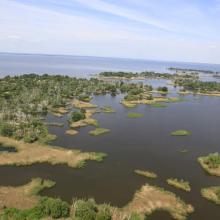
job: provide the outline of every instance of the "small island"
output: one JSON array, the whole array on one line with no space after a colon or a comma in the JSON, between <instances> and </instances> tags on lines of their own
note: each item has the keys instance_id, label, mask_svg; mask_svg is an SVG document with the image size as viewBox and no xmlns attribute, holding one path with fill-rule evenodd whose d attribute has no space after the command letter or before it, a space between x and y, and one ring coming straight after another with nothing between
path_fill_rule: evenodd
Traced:
<instances>
[{"instance_id":1,"label":"small island","mask_svg":"<svg viewBox=\"0 0 220 220\"><path fill-rule=\"evenodd\" d=\"M128 118L142 118L143 116L143 114L131 112L132 113L129 113L127 114Z\"/></svg>"},{"instance_id":2,"label":"small island","mask_svg":"<svg viewBox=\"0 0 220 220\"><path fill-rule=\"evenodd\" d=\"M175 188L181 189L187 192L190 192L191 190L191 188L189 182L185 181L181 179L182 180L179 180L175 178L169 178L168 180L167 178L167 183L172 186L177 187Z\"/></svg>"},{"instance_id":3,"label":"small island","mask_svg":"<svg viewBox=\"0 0 220 220\"><path fill-rule=\"evenodd\" d=\"M175 136L186 136L191 135L191 132L190 132L186 130L177 130L170 133L172 134L170 135Z\"/></svg>"},{"instance_id":4,"label":"small island","mask_svg":"<svg viewBox=\"0 0 220 220\"><path fill-rule=\"evenodd\" d=\"M134 172L139 175L144 176L150 178L157 178L157 174L156 173L144 170L135 170Z\"/></svg>"},{"instance_id":5,"label":"small island","mask_svg":"<svg viewBox=\"0 0 220 220\"><path fill-rule=\"evenodd\" d=\"M88 133L91 135L96 136L105 134L110 132L110 129L102 128L97 128L94 130L92 130Z\"/></svg>"}]
</instances>

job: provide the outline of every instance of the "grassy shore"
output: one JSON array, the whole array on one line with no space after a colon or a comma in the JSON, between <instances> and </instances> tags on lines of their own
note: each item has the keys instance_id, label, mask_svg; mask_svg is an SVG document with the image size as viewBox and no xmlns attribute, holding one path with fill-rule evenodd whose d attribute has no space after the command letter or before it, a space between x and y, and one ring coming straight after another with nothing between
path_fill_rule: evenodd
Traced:
<instances>
[{"instance_id":1,"label":"grassy shore","mask_svg":"<svg viewBox=\"0 0 220 220\"><path fill-rule=\"evenodd\" d=\"M175 136L187 136L191 135L191 132L190 132L186 130L177 130L170 133L172 134L170 135Z\"/></svg>"},{"instance_id":2,"label":"grassy shore","mask_svg":"<svg viewBox=\"0 0 220 220\"><path fill-rule=\"evenodd\" d=\"M96 136L108 133L110 132L110 129L102 128L97 128L95 129L90 131L89 134L95 136Z\"/></svg>"},{"instance_id":3,"label":"grassy shore","mask_svg":"<svg viewBox=\"0 0 220 220\"><path fill-rule=\"evenodd\" d=\"M143 114L131 112L132 113L129 113L127 114L128 118L139 118L143 117Z\"/></svg>"},{"instance_id":4,"label":"grassy shore","mask_svg":"<svg viewBox=\"0 0 220 220\"><path fill-rule=\"evenodd\" d=\"M39 199L38 195L43 189L53 187L55 184L55 182L48 180L43 180L39 178L35 178L37 179L32 179L32 181L27 184L22 186L14 187L1 186L0 189L0 209L7 207L21 209L26 209L31 208L36 205Z\"/></svg>"},{"instance_id":5,"label":"grassy shore","mask_svg":"<svg viewBox=\"0 0 220 220\"><path fill-rule=\"evenodd\" d=\"M105 106L101 108L101 111L105 113L115 113L115 110L110 106Z\"/></svg>"},{"instance_id":6,"label":"grassy shore","mask_svg":"<svg viewBox=\"0 0 220 220\"><path fill-rule=\"evenodd\" d=\"M54 146L43 145L38 143L31 143L33 144L22 142L24 141L19 141L5 137L0 136L0 143L5 146L9 146L13 147L18 151L13 153L7 152L0 152L0 165L30 165L36 163L41 163L46 162L52 164L65 164L71 167L80 167L84 164L86 160L92 160L99 161L103 159L106 155L102 153L89 152L89 153L85 152L81 152L78 150L69 150L62 148Z\"/></svg>"},{"instance_id":7,"label":"grassy shore","mask_svg":"<svg viewBox=\"0 0 220 220\"><path fill-rule=\"evenodd\" d=\"M203 188L201 191L202 196L207 199L213 202L218 205L220 205L220 186L215 186L213 187Z\"/></svg>"},{"instance_id":8,"label":"grassy shore","mask_svg":"<svg viewBox=\"0 0 220 220\"><path fill-rule=\"evenodd\" d=\"M141 170L135 170L134 172L139 175L140 175L150 178L157 178L157 174L156 174L153 172Z\"/></svg>"},{"instance_id":9,"label":"grassy shore","mask_svg":"<svg viewBox=\"0 0 220 220\"><path fill-rule=\"evenodd\" d=\"M198 158L198 162L199 162L203 169L211 175L220 176L220 154L218 153L213 153L206 156L200 157Z\"/></svg>"},{"instance_id":10,"label":"grassy shore","mask_svg":"<svg viewBox=\"0 0 220 220\"><path fill-rule=\"evenodd\" d=\"M167 178L167 183L172 186L177 187L175 188L181 189L185 191L190 192L191 190L191 188L189 182L182 180L175 179L173 178L169 178L168 180Z\"/></svg>"}]
</instances>

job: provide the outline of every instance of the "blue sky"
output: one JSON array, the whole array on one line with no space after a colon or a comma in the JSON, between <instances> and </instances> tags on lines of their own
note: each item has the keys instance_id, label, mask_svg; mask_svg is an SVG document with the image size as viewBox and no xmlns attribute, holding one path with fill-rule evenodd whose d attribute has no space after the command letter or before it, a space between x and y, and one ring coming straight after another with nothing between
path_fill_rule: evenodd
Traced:
<instances>
[{"instance_id":1,"label":"blue sky","mask_svg":"<svg viewBox=\"0 0 220 220\"><path fill-rule=\"evenodd\" d=\"M0 52L7 52L35 53L58 54L65 54L114 57L140 58L144 59L186 61L193 62L220 63L220 0L107 0L0 0Z\"/></svg>"}]
</instances>

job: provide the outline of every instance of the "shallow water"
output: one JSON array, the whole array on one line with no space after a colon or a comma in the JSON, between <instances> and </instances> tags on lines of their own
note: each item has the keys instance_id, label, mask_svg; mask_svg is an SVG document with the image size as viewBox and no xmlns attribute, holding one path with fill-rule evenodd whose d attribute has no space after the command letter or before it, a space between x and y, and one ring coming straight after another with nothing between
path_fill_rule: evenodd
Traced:
<instances>
[{"instance_id":1,"label":"shallow water","mask_svg":"<svg viewBox=\"0 0 220 220\"><path fill-rule=\"evenodd\" d=\"M92 102L100 106L109 105L115 109L117 113L98 113L93 116L99 121L101 127L111 129L111 133L96 137L87 134L94 127L90 126L79 129L80 133L75 136L70 136L65 134L65 130L68 129L67 116L60 118L50 115L47 116L47 121L64 123L64 127L49 127L50 132L55 134L59 137L51 144L62 146L68 148L80 149L84 151L99 151L107 153L108 157L104 161L100 163L90 161L84 169L73 169L63 165L52 166L48 164L38 164L26 167L22 167L4 166L0 167L0 185L20 185L28 182L31 178L36 177L48 178L56 181L55 187L46 190L41 194L56 197L60 197L65 200L71 202L73 197L84 198L94 197L98 203L106 202L121 207L125 205L132 199L133 195L143 184L147 183L160 186L175 193L186 202L192 204L195 208L195 212L188 218L191 220L216 220L220 219L220 207L204 199L200 195L200 189L207 186L220 185L220 177L208 176L196 161L198 156L205 155L211 152L220 152L220 119L219 115L220 111L220 98L216 97L196 96L185 96L186 101L177 103L169 103L166 108L156 108L145 105L140 105L133 109L129 109L124 107L119 103L122 96L112 97L108 95L95 97ZM190 193L184 192L174 188L166 184L166 179L171 177L182 178L190 182L192 189ZM144 169L156 172L159 175L158 179L152 180L139 176L134 173L134 169ZM178 129L185 129L192 132L192 136L182 137L174 137L170 135L170 132ZM159 212L152 216L150 220L171 220L170 216L163 212ZM144 114L143 118L135 119L131 119L127 117L127 112L136 112ZM179 153L184 149L190 150L186 153Z\"/></svg>"}]
</instances>

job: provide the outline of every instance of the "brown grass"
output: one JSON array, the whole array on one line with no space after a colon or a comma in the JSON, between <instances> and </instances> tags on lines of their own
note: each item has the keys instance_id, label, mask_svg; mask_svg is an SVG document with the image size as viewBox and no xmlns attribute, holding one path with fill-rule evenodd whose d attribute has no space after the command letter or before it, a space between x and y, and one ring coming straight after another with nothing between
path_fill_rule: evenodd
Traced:
<instances>
[{"instance_id":1,"label":"brown grass","mask_svg":"<svg viewBox=\"0 0 220 220\"><path fill-rule=\"evenodd\" d=\"M119 210L115 209L113 212L113 220L120 220L126 217L131 215L131 213L137 213L141 215L149 215L153 213L154 211L159 210L164 210L170 213L173 218L177 220L185 220L188 215L194 211L194 209L191 205L187 204L186 204L172 193L164 190L158 187L152 186L146 184L139 190L141 191L136 192L132 201L127 205L123 208Z\"/></svg>"},{"instance_id":2,"label":"brown grass","mask_svg":"<svg viewBox=\"0 0 220 220\"><path fill-rule=\"evenodd\" d=\"M16 187L1 186L0 189L0 209L4 208L5 207L21 209L28 209L33 207L38 203L39 199L38 193L45 188L49 188L53 186L55 183L51 181L47 180L43 180L39 178L35 178L37 179L32 179L32 181L25 185Z\"/></svg>"},{"instance_id":3,"label":"brown grass","mask_svg":"<svg viewBox=\"0 0 220 220\"><path fill-rule=\"evenodd\" d=\"M200 157L199 156L198 161L204 170L211 175L220 176L220 166L217 167L219 168L210 168L208 164L205 163L207 159L207 158L205 155L204 157Z\"/></svg>"},{"instance_id":4,"label":"brown grass","mask_svg":"<svg viewBox=\"0 0 220 220\"><path fill-rule=\"evenodd\" d=\"M19 141L5 137L0 136L0 143L5 146L9 146L17 148L17 152L0 152L0 165L30 165L36 163L40 163L47 162L51 164L65 164L71 167L77 167L81 165L84 161L89 160L100 160L101 153L86 153L88 152L83 153L78 150L68 150L63 148L52 146L44 145L37 143L31 143L33 144L22 142L24 141Z\"/></svg>"},{"instance_id":5,"label":"brown grass","mask_svg":"<svg viewBox=\"0 0 220 220\"><path fill-rule=\"evenodd\" d=\"M201 191L202 196L207 199L219 205L220 205L220 195L219 197L220 190L220 186L215 186L213 187L203 188Z\"/></svg>"},{"instance_id":6,"label":"brown grass","mask_svg":"<svg viewBox=\"0 0 220 220\"><path fill-rule=\"evenodd\" d=\"M71 129L70 130L66 130L65 134L72 135L72 136L78 134L78 131Z\"/></svg>"}]
</instances>

